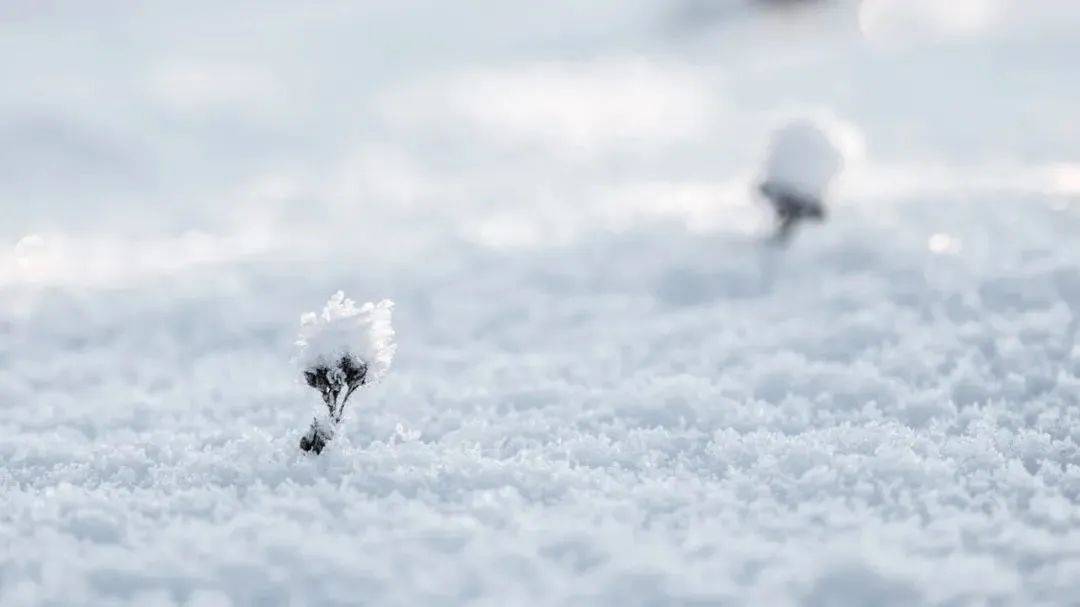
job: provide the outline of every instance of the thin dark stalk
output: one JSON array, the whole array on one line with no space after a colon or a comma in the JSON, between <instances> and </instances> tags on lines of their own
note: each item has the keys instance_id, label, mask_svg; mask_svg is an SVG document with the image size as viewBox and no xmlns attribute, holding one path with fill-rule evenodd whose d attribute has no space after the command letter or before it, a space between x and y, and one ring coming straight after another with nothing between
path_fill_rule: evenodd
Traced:
<instances>
[{"instance_id":1,"label":"thin dark stalk","mask_svg":"<svg viewBox=\"0 0 1080 607\"><path fill-rule=\"evenodd\" d=\"M342 421L346 403L355 390L366 383L368 366L365 362L355 360L350 356L342 356L333 369L326 366L320 366L304 371L304 377L308 385L319 391L328 410L328 419L332 428L322 428L317 418L313 421L310 429L300 441L300 448L304 451L314 451L319 454L333 435L334 428ZM339 397L344 393L339 402Z\"/></svg>"}]
</instances>

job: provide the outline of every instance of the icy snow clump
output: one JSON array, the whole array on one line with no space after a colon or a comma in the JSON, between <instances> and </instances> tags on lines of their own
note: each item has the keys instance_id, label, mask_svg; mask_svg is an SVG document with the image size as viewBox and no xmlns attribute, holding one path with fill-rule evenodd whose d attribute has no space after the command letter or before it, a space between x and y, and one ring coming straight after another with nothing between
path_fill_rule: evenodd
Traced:
<instances>
[{"instance_id":1,"label":"icy snow clump","mask_svg":"<svg viewBox=\"0 0 1080 607\"><path fill-rule=\"evenodd\" d=\"M309 312L301 316L301 330L296 343L300 350L299 365L305 370L322 366L333 366L343 357L350 357L367 364L365 383L372 383L381 379L389 369L396 351L395 336L391 321L393 305L392 300L383 300L377 303L368 302L358 307L354 301L346 297L342 291L338 291L329 300L321 313Z\"/></svg>"}]
</instances>

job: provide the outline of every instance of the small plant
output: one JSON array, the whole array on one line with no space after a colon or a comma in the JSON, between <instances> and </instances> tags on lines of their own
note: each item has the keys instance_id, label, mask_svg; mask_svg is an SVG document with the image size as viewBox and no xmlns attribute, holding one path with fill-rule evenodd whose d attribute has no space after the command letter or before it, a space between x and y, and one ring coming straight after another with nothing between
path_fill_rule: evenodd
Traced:
<instances>
[{"instance_id":1,"label":"small plant","mask_svg":"<svg viewBox=\"0 0 1080 607\"><path fill-rule=\"evenodd\" d=\"M759 185L759 191L772 205L775 213L777 226L773 238L774 242L782 244L788 241L795 226L805 220L823 221L827 215L821 200L804 194L778 183L767 181Z\"/></svg>"},{"instance_id":2,"label":"small plant","mask_svg":"<svg viewBox=\"0 0 1080 607\"><path fill-rule=\"evenodd\" d=\"M806 220L824 221L826 214L824 201L829 185L843 166L843 156L824 131L814 124L806 121L796 121L785 126L774 133L767 153L764 174L758 190L771 205L776 215L777 226L773 241L782 244L787 242L796 226Z\"/></svg>"},{"instance_id":3,"label":"small plant","mask_svg":"<svg viewBox=\"0 0 1080 607\"><path fill-rule=\"evenodd\" d=\"M307 452L321 453L342 422L348 400L359 387L379 381L388 371L396 350L391 319L393 303L389 300L357 306L340 291L331 297L321 314L308 313L301 316L301 329L297 345L300 350L299 360L305 382L320 393L325 411L320 407L308 431L300 440L300 449Z\"/></svg>"}]
</instances>

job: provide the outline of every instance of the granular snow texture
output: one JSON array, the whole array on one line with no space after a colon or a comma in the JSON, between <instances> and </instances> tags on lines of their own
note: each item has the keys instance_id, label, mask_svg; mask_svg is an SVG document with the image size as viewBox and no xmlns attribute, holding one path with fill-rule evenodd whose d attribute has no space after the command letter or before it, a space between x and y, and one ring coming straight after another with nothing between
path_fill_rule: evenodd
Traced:
<instances>
[{"instance_id":1,"label":"granular snow texture","mask_svg":"<svg viewBox=\"0 0 1080 607\"><path fill-rule=\"evenodd\" d=\"M1073 344L1080 307L1080 213L1034 200L981 203L952 200L847 210L782 251L737 236L690 236L672 227L597 238L574 246L513 253L461 248L421 265L368 270L359 258L312 276L302 264L268 263L209 269L123 291L7 290L0 348L0 481L0 604L323 604L807 604L812 605L1061 604L1080 599L1080 409L1080 346ZM337 285L362 298L395 298L399 353L392 375L357 397L341 436L321 457L304 456L295 448L316 394L301 385L289 360L297 312L323 300ZM965 243L961 253L936 253L927 247L930 225Z\"/></svg>"},{"instance_id":2,"label":"granular snow texture","mask_svg":"<svg viewBox=\"0 0 1080 607\"><path fill-rule=\"evenodd\" d=\"M0 3L0 274L0 606L611 605L1080 605L1080 194L1080 3L1061 1L480 0L476 2L235 0ZM358 302L392 300L396 350L390 373L354 394L334 439L319 457L297 449L321 401L296 368L298 319L340 289ZM767 245L769 208L752 193L769 176L788 176L825 192L828 221L799 227L787 248ZM767 163L771 135L796 121L810 121L831 145L791 148ZM835 145L843 163L801 151Z\"/></svg>"}]
</instances>

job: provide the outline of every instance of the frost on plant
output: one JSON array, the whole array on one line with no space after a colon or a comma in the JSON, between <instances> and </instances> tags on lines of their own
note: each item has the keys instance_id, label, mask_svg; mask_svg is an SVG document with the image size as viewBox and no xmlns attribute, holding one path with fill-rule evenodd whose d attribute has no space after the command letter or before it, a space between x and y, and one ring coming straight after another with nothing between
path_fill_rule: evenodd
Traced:
<instances>
[{"instance_id":1,"label":"frost on plant","mask_svg":"<svg viewBox=\"0 0 1080 607\"><path fill-rule=\"evenodd\" d=\"M830 184L842 167L843 158L840 152L824 131L814 124L806 121L796 121L781 128L773 136L767 154L763 178L758 189L773 207L777 220L776 242L785 243L795 226L805 220L822 221L825 217L824 197Z\"/></svg>"},{"instance_id":2,"label":"frost on plant","mask_svg":"<svg viewBox=\"0 0 1080 607\"><path fill-rule=\"evenodd\" d=\"M302 316L300 333L297 345L300 350L299 360L304 380L319 392L324 406L315 417L308 432L301 438L300 447L303 451L313 451L318 455L332 438L343 417L348 399L358 387L379 381L389 370L396 348L391 320L393 303L389 300L358 306L340 291L331 297L321 313L307 313Z\"/></svg>"}]
</instances>

